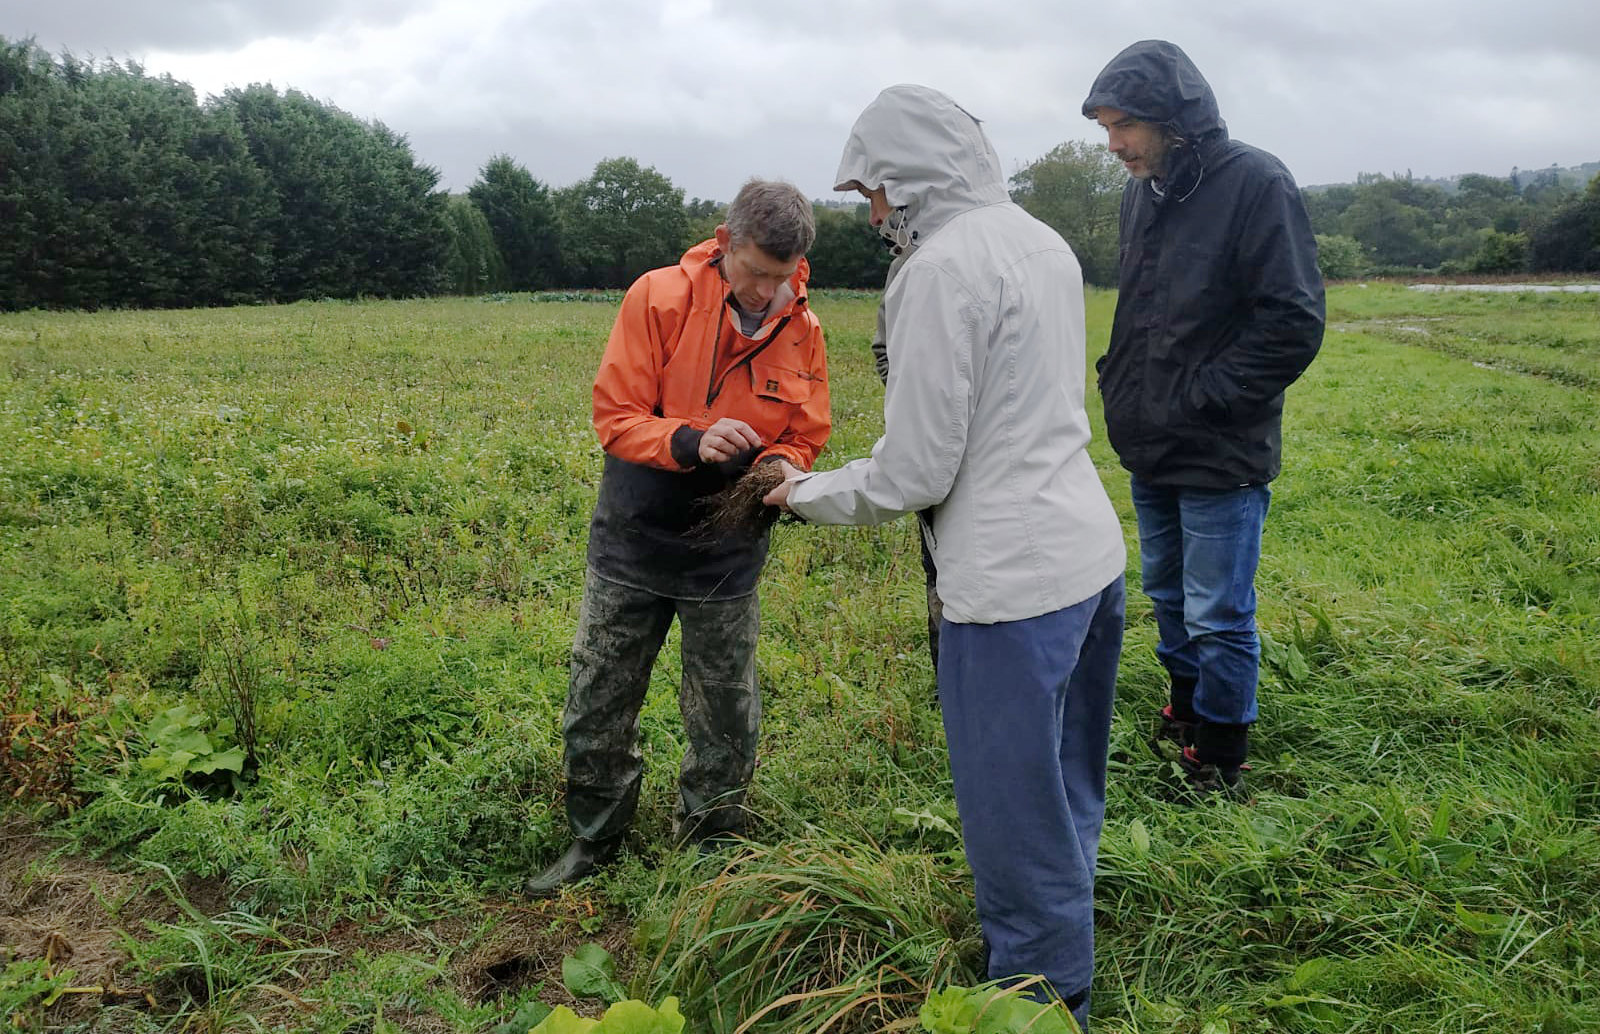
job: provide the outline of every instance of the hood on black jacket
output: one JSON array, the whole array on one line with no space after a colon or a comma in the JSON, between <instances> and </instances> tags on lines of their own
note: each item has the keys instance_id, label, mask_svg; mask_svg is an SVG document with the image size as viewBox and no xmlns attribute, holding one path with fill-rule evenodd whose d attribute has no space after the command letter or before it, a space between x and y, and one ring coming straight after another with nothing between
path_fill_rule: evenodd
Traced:
<instances>
[{"instance_id":1,"label":"hood on black jacket","mask_svg":"<svg viewBox=\"0 0 1600 1034\"><path fill-rule=\"evenodd\" d=\"M1140 120L1170 127L1177 137L1165 179L1177 185L1183 199L1197 185L1205 167L1213 163L1229 136L1211 87L1189 57L1176 45L1162 40L1146 40L1132 44L1112 59L1096 78L1082 107L1083 115L1093 120L1099 107L1117 109Z\"/></svg>"},{"instance_id":2,"label":"hood on black jacket","mask_svg":"<svg viewBox=\"0 0 1600 1034\"><path fill-rule=\"evenodd\" d=\"M1146 40L1132 44L1112 59L1096 78L1081 111L1088 118L1095 119L1098 107L1115 108L1143 121L1168 125L1190 144L1198 144L1219 132L1227 133L1211 88L1189 57L1173 43L1157 40Z\"/></svg>"}]
</instances>

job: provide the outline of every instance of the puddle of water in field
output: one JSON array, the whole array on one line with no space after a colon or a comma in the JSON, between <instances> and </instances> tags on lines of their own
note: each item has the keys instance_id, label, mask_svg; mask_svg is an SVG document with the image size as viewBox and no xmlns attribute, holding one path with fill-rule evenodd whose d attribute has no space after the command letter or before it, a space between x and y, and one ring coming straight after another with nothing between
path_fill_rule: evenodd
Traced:
<instances>
[{"instance_id":1,"label":"puddle of water in field","mask_svg":"<svg viewBox=\"0 0 1600 1034\"><path fill-rule=\"evenodd\" d=\"M1420 324L1443 321L1444 317L1415 316L1404 319L1392 319L1376 318L1353 322L1336 322L1329 325L1329 329L1338 332L1359 332L1378 327L1412 333L1425 334L1430 333L1430 328Z\"/></svg>"},{"instance_id":2,"label":"puddle of water in field","mask_svg":"<svg viewBox=\"0 0 1600 1034\"><path fill-rule=\"evenodd\" d=\"M1409 290L1429 292L1457 291L1499 293L1600 293L1600 284L1565 284L1561 285L1543 284L1416 284L1410 285Z\"/></svg>"}]
</instances>

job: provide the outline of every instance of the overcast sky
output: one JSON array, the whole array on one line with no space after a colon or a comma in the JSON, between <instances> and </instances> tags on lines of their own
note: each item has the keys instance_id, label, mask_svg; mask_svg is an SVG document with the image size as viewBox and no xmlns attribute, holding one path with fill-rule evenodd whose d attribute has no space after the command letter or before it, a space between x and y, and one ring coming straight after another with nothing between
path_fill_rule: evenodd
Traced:
<instances>
[{"instance_id":1,"label":"overcast sky","mask_svg":"<svg viewBox=\"0 0 1600 1034\"><path fill-rule=\"evenodd\" d=\"M984 121L1010 171L1068 139L1100 140L1078 109L1096 72L1122 47L1141 38L1167 38L1184 48L1211 82L1232 135L1278 154L1303 184L1353 181L1359 172L1492 173L1600 160L1600 3L1595 0L1173 0L1005 0L564 0L2 0L0 35L87 57L129 59L192 84L201 97L259 81L300 90L408 136L419 159L440 169L444 187L464 191L491 154L508 152L541 180L559 187L586 176L602 158L626 155L658 168L690 195L725 200L751 175L787 177L813 197L829 197L840 151L855 116L884 85L914 81L942 89Z\"/></svg>"}]
</instances>

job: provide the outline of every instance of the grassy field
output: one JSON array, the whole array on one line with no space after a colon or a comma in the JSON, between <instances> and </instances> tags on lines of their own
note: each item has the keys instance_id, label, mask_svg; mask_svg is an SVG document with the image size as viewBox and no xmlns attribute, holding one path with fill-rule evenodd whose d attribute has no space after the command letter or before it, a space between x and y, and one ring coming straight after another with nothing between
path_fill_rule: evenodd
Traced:
<instances>
[{"instance_id":1,"label":"grassy field","mask_svg":"<svg viewBox=\"0 0 1600 1034\"><path fill-rule=\"evenodd\" d=\"M675 635L658 664L642 726L648 768L638 823L620 863L558 900L525 902L514 887L564 845L558 727L599 455L588 420L589 385L615 302L511 298L305 305L185 313L0 314L0 736L0 816L0 1015L18 1030L126 1031L284 1029L347 1032L487 1030L541 1000L595 1015L603 1004L561 962L590 941L610 951L627 992L654 1004L676 994L694 1031L773 1030L908 1030L930 989L974 982L979 948L926 654L918 548L909 522L864 531L780 526L764 581L760 673L766 709L751 848L702 860L667 847L680 736ZM1600 410L1600 296L1424 295L1378 284L1334 288L1325 351L1292 393L1259 582L1267 658L1251 805L1179 806L1143 740L1163 693L1148 603L1132 592L1098 893L1097 1030L1191 1034L1256 1031L1575 1032L1600 1029ZM814 303L828 330L837 429L822 466L863 454L881 426L880 393L867 352L876 296L826 293ZM1133 541L1126 481L1100 437L1094 454ZM1090 340L1104 346L1113 297L1092 295Z\"/></svg>"}]
</instances>

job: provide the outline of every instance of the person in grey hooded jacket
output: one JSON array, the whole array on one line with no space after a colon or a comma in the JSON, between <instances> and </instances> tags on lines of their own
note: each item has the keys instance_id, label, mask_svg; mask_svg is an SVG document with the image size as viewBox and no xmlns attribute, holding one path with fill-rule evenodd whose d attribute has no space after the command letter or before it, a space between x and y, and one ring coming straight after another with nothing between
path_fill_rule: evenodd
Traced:
<instances>
[{"instance_id":1,"label":"person in grey hooded jacket","mask_svg":"<svg viewBox=\"0 0 1600 1034\"><path fill-rule=\"evenodd\" d=\"M1107 129L1109 148L1131 173L1121 204L1119 293L1108 352L1097 366L1109 441L1128 470L1140 532L1143 588L1152 601L1159 631L1158 656L1170 675L1170 701L1157 719L1156 747L1175 742L1188 790L1241 796L1249 726L1257 719L1258 641L1254 582L1272 481L1281 467L1281 421L1285 389L1303 373L1319 349L1324 328L1324 296L1309 219L1293 177L1274 156L1230 138L1211 88L1183 50L1165 41L1141 41L1119 53L1096 78L1081 109Z\"/></svg>"},{"instance_id":2,"label":"person in grey hooded jacket","mask_svg":"<svg viewBox=\"0 0 1600 1034\"><path fill-rule=\"evenodd\" d=\"M840 163L836 190L857 189L871 201L873 223L910 253L884 295L888 369L883 434L869 455L830 472L808 475L796 471L766 499L816 523L869 525L933 507L926 531L944 607L937 678L955 793L993 980L1037 973L1084 1020L1093 962L1093 880L1102 821L1109 727L1123 626L1125 550L1121 528L1087 450L1091 430L1083 403L1087 377L1082 279L1078 260L1060 236L1010 201L998 157L978 121L943 94L922 86L894 86L882 92L857 119Z\"/></svg>"}]
</instances>

